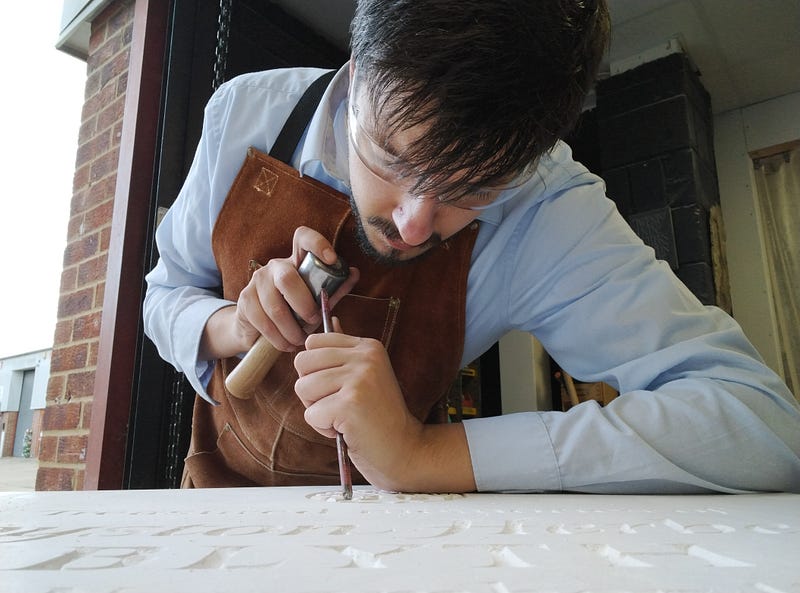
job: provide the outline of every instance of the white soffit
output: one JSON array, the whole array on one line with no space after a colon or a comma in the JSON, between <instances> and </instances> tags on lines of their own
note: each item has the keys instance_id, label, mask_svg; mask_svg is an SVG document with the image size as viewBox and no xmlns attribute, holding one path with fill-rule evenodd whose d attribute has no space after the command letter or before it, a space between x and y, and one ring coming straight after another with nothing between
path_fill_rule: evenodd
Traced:
<instances>
[{"instance_id":1,"label":"white soffit","mask_svg":"<svg viewBox=\"0 0 800 593\"><path fill-rule=\"evenodd\" d=\"M56 48L69 54L84 60L88 57L89 38L91 31L91 23L95 16L111 2L111 0L64 0L59 34L56 43Z\"/></svg>"}]
</instances>

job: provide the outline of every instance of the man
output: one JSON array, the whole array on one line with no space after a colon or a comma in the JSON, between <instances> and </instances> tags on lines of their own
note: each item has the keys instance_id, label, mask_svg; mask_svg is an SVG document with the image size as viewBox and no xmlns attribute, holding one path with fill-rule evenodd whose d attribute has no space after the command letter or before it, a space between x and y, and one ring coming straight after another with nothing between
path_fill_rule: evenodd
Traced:
<instances>
[{"instance_id":1,"label":"man","mask_svg":"<svg viewBox=\"0 0 800 593\"><path fill-rule=\"evenodd\" d=\"M201 396L196 405L187 486L320 484L337 482L334 434L342 433L361 478L381 488L416 491L732 492L800 489L800 413L797 403L776 375L766 368L735 322L718 309L703 307L622 221L599 179L573 160L561 139L576 121L607 41L608 17L604 2L469 0L464 2L361 0L352 25L352 60L334 77L287 151L281 127L322 71L299 68L246 75L223 85L207 105L203 135L184 187L157 233L161 261L149 275L144 326L164 357L186 374ZM512 328L532 332L564 369L581 380L610 382L622 395L604 409L587 402L568 411L518 414L448 425L441 403L456 372ZM321 314L296 269L307 251L332 264L339 255L352 266L349 280L333 297L339 333L317 334ZM230 397L223 380L261 334L284 353L250 400Z\"/></svg>"}]
</instances>

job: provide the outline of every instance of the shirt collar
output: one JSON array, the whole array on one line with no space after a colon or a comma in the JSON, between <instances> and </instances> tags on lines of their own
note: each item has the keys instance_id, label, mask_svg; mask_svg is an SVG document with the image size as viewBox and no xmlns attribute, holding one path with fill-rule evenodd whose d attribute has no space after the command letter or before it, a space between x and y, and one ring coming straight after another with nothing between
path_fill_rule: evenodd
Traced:
<instances>
[{"instance_id":1,"label":"shirt collar","mask_svg":"<svg viewBox=\"0 0 800 593\"><path fill-rule=\"evenodd\" d=\"M300 156L299 168L300 174L305 174L313 161L321 163L327 174L349 187L348 142L346 132L346 110L349 81L349 63L345 63L335 75L322 97L309 126Z\"/></svg>"}]
</instances>

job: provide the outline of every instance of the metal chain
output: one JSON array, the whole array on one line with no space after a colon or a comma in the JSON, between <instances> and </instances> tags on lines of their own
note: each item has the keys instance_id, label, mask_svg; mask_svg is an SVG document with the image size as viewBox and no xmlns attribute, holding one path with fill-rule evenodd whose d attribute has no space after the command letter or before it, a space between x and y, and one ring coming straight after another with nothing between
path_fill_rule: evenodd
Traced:
<instances>
[{"instance_id":1,"label":"metal chain","mask_svg":"<svg viewBox=\"0 0 800 593\"><path fill-rule=\"evenodd\" d=\"M220 10L218 19L217 40L217 44L215 50L215 60L213 68L213 90L216 90L221 84L225 82L226 76L229 37L230 31L232 0L220 0Z\"/></svg>"}]
</instances>

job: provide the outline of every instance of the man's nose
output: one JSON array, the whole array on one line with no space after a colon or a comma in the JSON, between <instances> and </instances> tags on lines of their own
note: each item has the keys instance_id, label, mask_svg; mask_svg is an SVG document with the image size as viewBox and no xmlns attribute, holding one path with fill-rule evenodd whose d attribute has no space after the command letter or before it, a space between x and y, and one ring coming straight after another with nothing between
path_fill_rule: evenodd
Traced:
<instances>
[{"instance_id":1,"label":"man's nose","mask_svg":"<svg viewBox=\"0 0 800 593\"><path fill-rule=\"evenodd\" d=\"M412 196L406 195L393 211L393 220L404 242L413 247L424 243L430 238L434 230L434 221L437 210L437 204L434 198L423 196Z\"/></svg>"}]
</instances>

